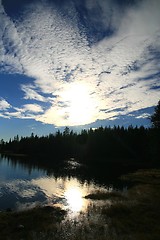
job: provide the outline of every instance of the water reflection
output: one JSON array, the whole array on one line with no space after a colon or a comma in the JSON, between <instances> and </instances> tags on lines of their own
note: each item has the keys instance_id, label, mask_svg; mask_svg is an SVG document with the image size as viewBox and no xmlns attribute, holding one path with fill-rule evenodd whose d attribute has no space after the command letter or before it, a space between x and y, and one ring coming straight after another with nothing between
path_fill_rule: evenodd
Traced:
<instances>
[{"instance_id":1,"label":"water reflection","mask_svg":"<svg viewBox=\"0 0 160 240\"><path fill-rule=\"evenodd\" d=\"M69 208L71 210L74 212L79 212L81 209L82 211L83 203L84 205L83 200L82 194L81 191L77 188L73 187L67 190L66 191L64 194L65 198L66 197Z\"/></svg>"},{"instance_id":2,"label":"water reflection","mask_svg":"<svg viewBox=\"0 0 160 240\"><path fill-rule=\"evenodd\" d=\"M56 205L60 206L65 209L67 209L71 217L71 213L77 214L86 211L90 200L83 198L90 193L102 189L103 191L107 187L100 186L92 181L89 182L83 179L83 181L76 177L71 175L67 176L67 172L63 175L58 176L58 172L50 171L50 175L48 175L48 170L41 169L35 165L34 165L33 169L29 165L27 169L27 163L23 164L17 161L8 160L1 157L0 162L0 210L10 208L19 210L23 209L30 208L37 205ZM76 162L73 167L76 168ZM31 171L28 171L28 169L32 169Z\"/></svg>"},{"instance_id":3,"label":"water reflection","mask_svg":"<svg viewBox=\"0 0 160 240\"><path fill-rule=\"evenodd\" d=\"M40 192L41 191L44 193L47 198L47 203L51 205L61 206L61 207L70 211L70 213L72 212L77 213L81 211L85 211L87 209L88 203L89 201L83 197L85 196L96 189L99 189L99 186L94 185L94 183L92 183L88 184L87 182L81 183L77 178L73 177L66 177L64 178L60 177L56 179L49 177L45 177L47 178L42 178L33 180L32 183L33 185L38 187Z\"/></svg>"},{"instance_id":4,"label":"water reflection","mask_svg":"<svg viewBox=\"0 0 160 240\"><path fill-rule=\"evenodd\" d=\"M43 176L42 178L33 179L29 181L30 180L12 180L8 182L0 182L0 208L10 208L20 210L26 208L30 208L34 205L55 205L59 204L63 208L73 212L85 211L87 207L88 201L83 197L86 195L95 190L95 189L99 189L99 186L94 185L94 183L90 184L86 183L82 183L75 178L60 178L56 179L52 177Z\"/></svg>"}]
</instances>

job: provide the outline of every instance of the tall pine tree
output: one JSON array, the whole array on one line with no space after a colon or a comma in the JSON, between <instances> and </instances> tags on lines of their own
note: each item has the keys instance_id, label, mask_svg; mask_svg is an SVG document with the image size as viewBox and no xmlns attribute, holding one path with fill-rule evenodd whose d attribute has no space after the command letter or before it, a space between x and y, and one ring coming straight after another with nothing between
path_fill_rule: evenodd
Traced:
<instances>
[{"instance_id":1,"label":"tall pine tree","mask_svg":"<svg viewBox=\"0 0 160 240\"><path fill-rule=\"evenodd\" d=\"M153 127L156 128L160 128L160 102L159 100L157 107L156 105L155 110L152 116L151 117L151 122Z\"/></svg>"}]
</instances>

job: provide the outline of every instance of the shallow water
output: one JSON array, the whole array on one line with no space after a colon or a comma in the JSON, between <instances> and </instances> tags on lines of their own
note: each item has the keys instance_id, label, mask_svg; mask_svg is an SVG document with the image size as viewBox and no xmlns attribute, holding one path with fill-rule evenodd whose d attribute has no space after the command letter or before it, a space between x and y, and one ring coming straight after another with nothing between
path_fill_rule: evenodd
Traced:
<instances>
[{"instance_id":1,"label":"shallow water","mask_svg":"<svg viewBox=\"0 0 160 240\"><path fill-rule=\"evenodd\" d=\"M21 210L31 208L35 206L48 205L54 205L59 206L64 209L66 209L70 212L70 216L76 216L74 215L81 212L85 212L91 200L83 198L88 194L96 190L101 190L112 191L112 186L108 185L108 186L99 185L92 181L88 182L87 180L69 176L58 176L58 173L53 170L49 170L50 174L48 176L48 170L40 168L37 166L32 166L26 163L25 164L21 162L5 158L0 156L0 210L8 209L17 210ZM76 169L80 165L74 161L74 159L69 160L66 168Z\"/></svg>"}]
</instances>

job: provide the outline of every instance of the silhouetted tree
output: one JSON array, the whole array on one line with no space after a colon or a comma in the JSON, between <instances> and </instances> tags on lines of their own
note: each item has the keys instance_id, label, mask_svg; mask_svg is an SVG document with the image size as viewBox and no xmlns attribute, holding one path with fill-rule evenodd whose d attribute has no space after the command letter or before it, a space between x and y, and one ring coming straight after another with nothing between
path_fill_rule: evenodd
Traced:
<instances>
[{"instance_id":1,"label":"silhouetted tree","mask_svg":"<svg viewBox=\"0 0 160 240\"><path fill-rule=\"evenodd\" d=\"M54 134L50 134L47 136L38 136L33 134L29 137L21 137L17 136L7 142L2 139L0 142L0 153L8 153L25 154L29 156L37 157L47 164L56 164L69 158L74 157L87 164L93 165L95 163L99 165L115 161L120 164L124 161L139 161L146 160L152 161L159 158L160 154L160 143L159 139L160 133L160 128L158 124L153 128L146 129L142 126L138 128L138 127L129 126L128 128L118 126L101 128L94 129L82 130L79 134L75 133L66 127L62 133L58 131ZM160 101L152 117L153 123L157 124L157 119L160 113Z\"/></svg>"},{"instance_id":2,"label":"silhouetted tree","mask_svg":"<svg viewBox=\"0 0 160 240\"><path fill-rule=\"evenodd\" d=\"M152 116L151 117L151 122L153 127L156 128L160 128L160 102L159 100L157 107L156 105L155 110Z\"/></svg>"}]
</instances>

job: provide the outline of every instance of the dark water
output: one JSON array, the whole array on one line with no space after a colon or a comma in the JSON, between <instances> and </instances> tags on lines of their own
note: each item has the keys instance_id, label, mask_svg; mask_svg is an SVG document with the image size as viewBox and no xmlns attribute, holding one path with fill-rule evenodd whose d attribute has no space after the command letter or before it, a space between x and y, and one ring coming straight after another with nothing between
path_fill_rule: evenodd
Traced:
<instances>
[{"instance_id":1,"label":"dark water","mask_svg":"<svg viewBox=\"0 0 160 240\"><path fill-rule=\"evenodd\" d=\"M109 184L105 186L97 184L94 180L90 181L81 178L74 175L66 175L59 174L55 170L41 168L35 165L30 165L26 163L19 161L2 157L0 155L0 210L11 209L16 210L20 210L36 206L43 205L57 205L63 208L68 209L73 212L77 212L85 210L89 204L89 200L85 199L84 196L96 190L112 191L113 187ZM80 167L78 163L72 159L67 162L67 168L62 172L67 172L67 170L73 170Z\"/></svg>"}]
</instances>

